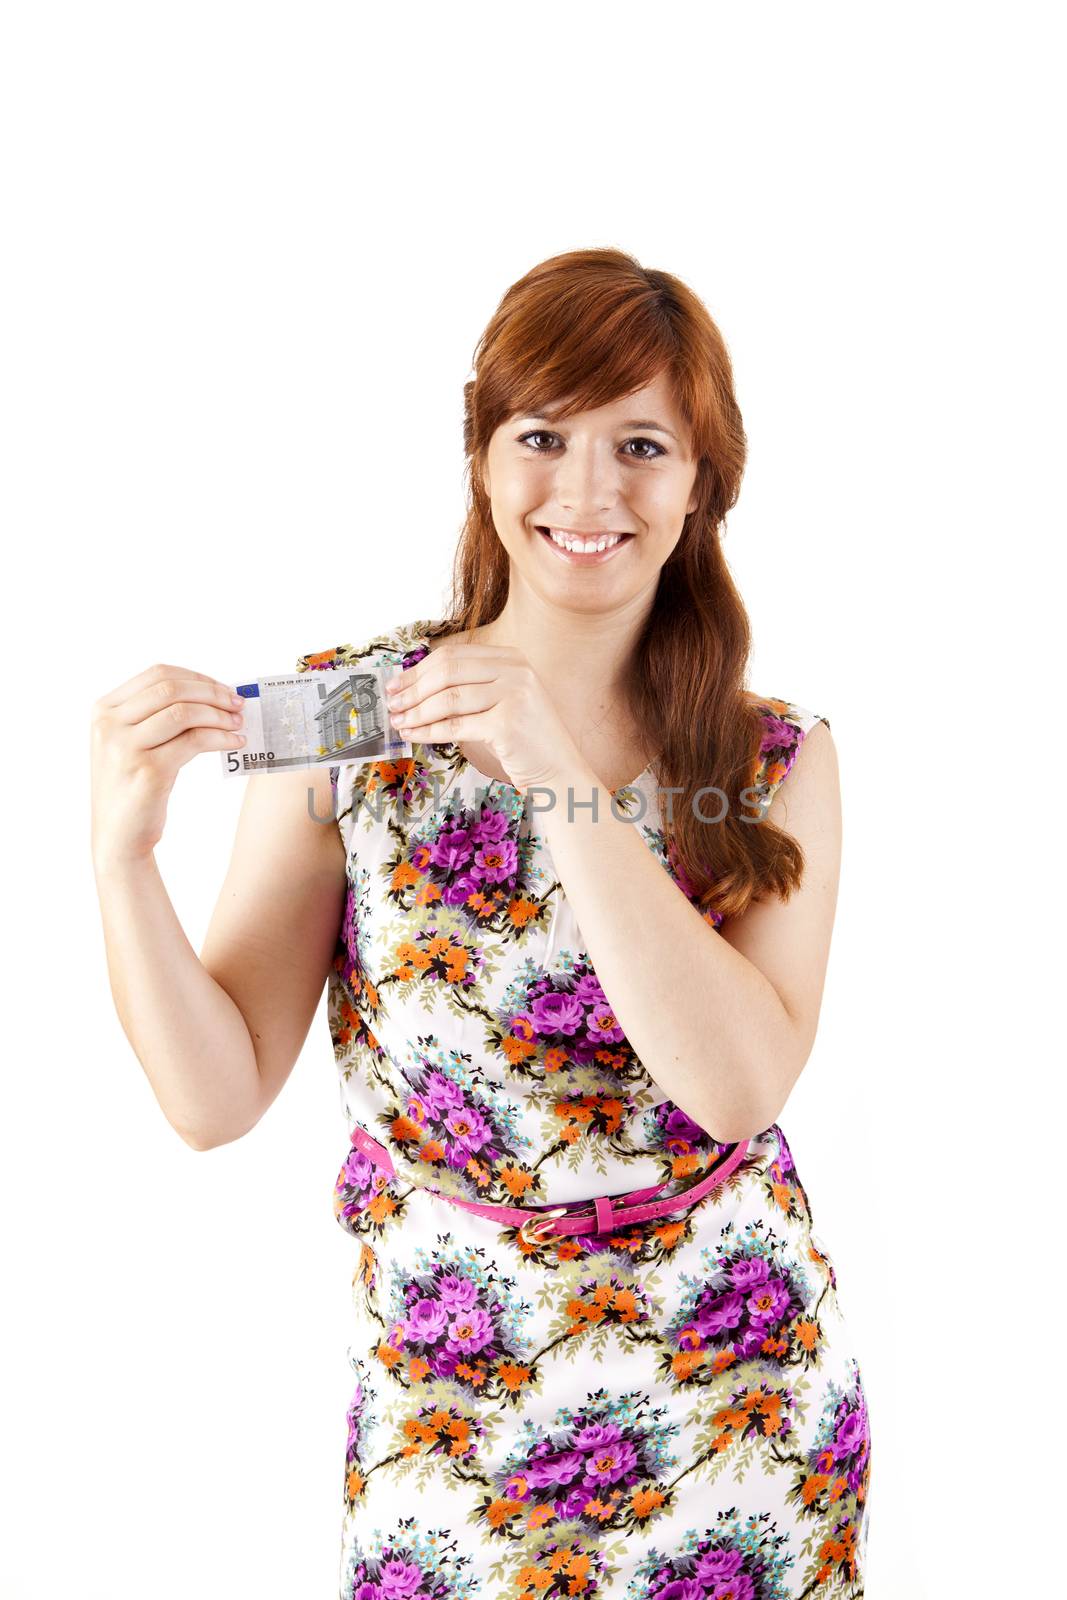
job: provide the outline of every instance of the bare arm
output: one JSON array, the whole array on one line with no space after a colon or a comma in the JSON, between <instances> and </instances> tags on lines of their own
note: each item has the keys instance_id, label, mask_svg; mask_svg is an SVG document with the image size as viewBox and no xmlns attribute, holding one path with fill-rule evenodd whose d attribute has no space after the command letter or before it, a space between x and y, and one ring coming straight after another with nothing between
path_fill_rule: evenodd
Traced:
<instances>
[{"instance_id":1,"label":"bare arm","mask_svg":"<svg viewBox=\"0 0 1067 1600\"><path fill-rule=\"evenodd\" d=\"M804 881L786 902L774 897L754 904L716 932L667 875L629 822L611 816L610 795L587 764L561 774L550 787L563 798L543 815L553 861L575 911L594 966L627 1037L655 1082L703 1127L727 1142L753 1136L775 1121L811 1051L816 1032L836 906L841 846L840 796L836 750L828 727L821 723L807 735L788 778L773 797L768 813L799 841L805 856ZM598 787L597 820L585 809L568 816L567 789L585 806L594 786Z\"/></svg>"},{"instance_id":2,"label":"bare arm","mask_svg":"<svg viewBox=\"0 0 1067 1600\"><path fill-rule=\"evenodd\" d=\"M330 776L324 771L259 774L248 780L230 863L199 958L183 931L153 857L94 861L112 994L121 1022L168 1122L196 1150L207 1150L248 1134L281 1089L300 1054L334 954L344 899L344 848L335 822L314 822L307 812L307 789L315 789L315 814L331 818Z\"/></svg>"},{"instance_id":3,"label":"bare arm","mask_svg":"<svg viewBox=\"0 0 1067 1600\"><path fill-rule=\"evenodd\" d=\"M147 843L162 829L156 792L150 806L130 789L148 785L143 749L131 752L114 737L125 705L136 704L123 726L148 728L140 697L155 694L158 686L137 680L138 702L126 698L106 707L112 727L99 735L94 770L94 869L102 917L111 990L121 1023L168 1121L193 1149L202 1150L237 1139L253 1127L281 1089L303 1045L335 948L345 893L345 858L325 768L248 778L231 860L199 959L185 935ZM189 727L192 748L222 748L233 741L217 708L186 705L185 722L213 720L211 729ZM219 698L216 690L184 684L182 694ZM308 814L307 789L315 793L317 822Z\"/></svg>"}]
</instances>

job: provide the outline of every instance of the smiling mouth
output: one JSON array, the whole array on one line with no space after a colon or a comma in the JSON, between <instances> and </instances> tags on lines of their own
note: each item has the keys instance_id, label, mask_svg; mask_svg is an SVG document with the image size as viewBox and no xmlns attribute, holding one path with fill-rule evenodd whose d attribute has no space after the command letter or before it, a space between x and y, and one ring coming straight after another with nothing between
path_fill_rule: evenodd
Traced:
<instances>
[{"instance_id":1,"label":"smiling mouth","mask_svg":"<svg viewBox=\"0 0 1067 1600\"><path fill-rule=\"evenodd\" d=\"M561 554L590 558L608 553L635 536L630 533L607 532L597 535L571 535L562 530L554 530L544 525L537 525L537 532Z\"/></svg>"}]
</instances>

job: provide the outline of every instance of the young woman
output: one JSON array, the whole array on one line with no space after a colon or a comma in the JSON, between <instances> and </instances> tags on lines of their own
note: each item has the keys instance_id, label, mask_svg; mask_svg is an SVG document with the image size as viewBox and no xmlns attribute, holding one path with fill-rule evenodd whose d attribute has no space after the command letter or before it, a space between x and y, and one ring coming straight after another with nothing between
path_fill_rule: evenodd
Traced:
<instances>
[{"instance_id":1,"label":"young woman","mask_svg":"<svg viewBox=\"0 0 1067 1600\"><path fill-rule=\"evenodd\" d=\"M94 766L94 848L116 1004L168 1118L200 1150L243 1135L264 1113L290 1072L328 975L328 1013L351 1147L335 1183L335 1214L359 1242L341 1558L341 1598L626 1596L626 1600L760 1600L863 1594L871 1443L860 1373L838 1302L835 1274L778 1119L814 1041L837 897L841 817L835 753L826 717L745 687L750 631L720 543L742 476L746 444L726 347L704 306L678 279L610 249L548 259L509 289L481 339L466 396L465 439L471 490L448 615L300 657L298 669L394 664L390 716L412 744L411 758L250 779L230 870L199 961L185 941L151 858L174 773L195 751L235 745L224 686L179 668L153 667L98 703Z\"/></svg>"}]
</instances>

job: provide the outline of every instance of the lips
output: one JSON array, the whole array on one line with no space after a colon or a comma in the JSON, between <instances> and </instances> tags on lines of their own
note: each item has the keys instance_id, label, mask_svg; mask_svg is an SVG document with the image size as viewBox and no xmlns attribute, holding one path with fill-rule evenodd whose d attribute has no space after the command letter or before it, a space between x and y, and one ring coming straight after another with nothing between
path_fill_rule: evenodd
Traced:
<instances>
[{"instance_id":1,"label":"lips","mask_svg":"<svg viewBox=\"0 0 1067 1600\"><path fill-rule=\"evenodd\" d=\"M584 542L593 542L605 537L620 543L635 536L630 532L612 530L600 530L596 532L585 533L557 528L553 530L548 525L535 525L538 532L551 540L552 532L560 533L567 537Z\"/></svg>"},{"instance_id":2,"label":"lips","mask_svg":"<svg viewBox=\"0 0 1067 1600\"><path fill-rule=\"evenodd\" d=\"M569 549L552 537L552 533L547 526L538 526L537 530L555 559L559 560L572 567L589 567L602 565L616 559L622 548L634 535L626 533L620 533L610 537L612 542L598 549L577 551ZM576 535L575 539L592 539L593 536Z\"/></svg>"}]
</instances>

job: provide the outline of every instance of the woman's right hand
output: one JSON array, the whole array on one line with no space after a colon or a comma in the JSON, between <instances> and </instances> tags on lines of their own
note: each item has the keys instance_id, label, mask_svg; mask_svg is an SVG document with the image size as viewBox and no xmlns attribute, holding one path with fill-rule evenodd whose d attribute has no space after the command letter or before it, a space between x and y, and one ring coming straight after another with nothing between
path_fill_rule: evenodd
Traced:
<instances>
[{"instance_id":1,"label":"woman's right hand","mask_svg":"<svg viewBox=\"0 0 1067 1600\"><path fill-rule=\"evenodd\" d=\"M93 705L91 734L92 848L94 861L128 861L148 859L163 833L168 798L179 769L203 750L233 750L243 743L241 702L230 687L206 675L176 666L154 665L99 698Z\"/></svg>"}]
</instances>

